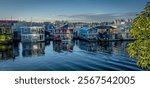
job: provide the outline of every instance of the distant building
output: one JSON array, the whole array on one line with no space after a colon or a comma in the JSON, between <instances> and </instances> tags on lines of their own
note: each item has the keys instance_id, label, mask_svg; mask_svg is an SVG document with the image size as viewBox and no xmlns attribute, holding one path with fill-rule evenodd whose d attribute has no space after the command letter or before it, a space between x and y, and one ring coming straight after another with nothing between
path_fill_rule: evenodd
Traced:
<instances>
[{"instance_id":1,"label":"distant building","mask_svg":"<svg viewBox=\"0 0 150 88\"><path fill-rule=\"evenodd\" d=\"M24 42L38 42L45 41L45 28L42 26L31 26L27 27L28 26L24 27L21 27L21 41Z\"/></svg>"}]
</instances>

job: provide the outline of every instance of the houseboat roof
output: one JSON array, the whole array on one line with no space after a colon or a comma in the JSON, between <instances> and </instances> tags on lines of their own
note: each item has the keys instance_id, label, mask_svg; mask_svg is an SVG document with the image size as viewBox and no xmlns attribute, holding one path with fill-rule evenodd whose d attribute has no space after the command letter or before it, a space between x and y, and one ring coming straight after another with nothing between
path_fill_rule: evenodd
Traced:
<instances>
[{"instance_id":1,"label":"houseboat roof","mask_svg":"<svg viewBox=\"0 0 150 88\"><path fill-rule=\"evenodd\" d=\"M59 29L63 30L67 30L65 29L69 30L67 29L74 29L72 28L71 28L69 24L65 24L67 25L63 25L62 27L56 29L61 30Z\"/></svg>"},{"instance_id":2,"label":"houseboat roof","mask_svg":"<svg viewBox=\"0 0 150 88\"><path fill-rule=\"evenodd\" d=\"M0 23L17 23L19 21L15 20L0 20Z\"/></svg>"},{"instance_id":3,"label":"houseboat roof","mask_svg":"<svg viewBox=\"0 0 150 88\"><path fill-rule=\"evenodd\" d=\"M115 27L111 26L97 26L93 28L100 29L115 29Z\"/></svg>"},{"instance_id":4,"label":"houseboat roof","mask_svg":"<svg viewBox=\"0 0 150 88\"><path fill-rule=\"evenodd\" d=\"M127 24L115 24L110 26L117 27L129 27L131 25Z\"/></svg>"},{"instance_id":5,"label":"houseboat roof","mask_svg":"<svg viewBox=\"0 0 150 88\"><path fill-rule=\"evenodd\" d=\"M81 27L80 30L88 30L92 28L86 27Z\"/></svg>"},{"instance_id":6,"label":"houseboat roof","mask_svg":"<svg viewBox=\"0 0 150 88\"><path fill-rule=\"evenodd\" d=\"M48 30L55 30L56 29L53 25L49 25L48 28Z\"/></svg>"},{"instance_id":7,"label":"houseboat roof","mask_svg":"<svg viewBox=\"0 0 150 88\"><path fill-rule=\"evenodd\" d=\"M70 25L66 24L61 27L59 28L62 29L68 29L70 27L68 26Z\"/></svg>"},{"instance_id":8,"label":"houseboat roof","mask_svg":"<svg viewBox=\"0 0 150 88\"><path fill-rule=\"evenodd\" d=\"M23 26L20 28L44 28L44 26Z\"/></svg>"}]
</instances>

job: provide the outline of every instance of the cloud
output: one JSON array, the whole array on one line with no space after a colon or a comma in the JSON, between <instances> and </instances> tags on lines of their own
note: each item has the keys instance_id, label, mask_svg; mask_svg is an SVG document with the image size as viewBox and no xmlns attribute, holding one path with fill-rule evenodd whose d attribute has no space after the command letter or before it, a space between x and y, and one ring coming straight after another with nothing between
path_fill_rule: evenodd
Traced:
<instances>
[{"instance_id":1,"label":"cloud","mask_svg":"<svg viewBox=\"0 0 150 88\"><path fill-rule=\"evenodd\" d=\"M134 18L136 16L137 12L129 12L127 13L116 13L102 14L83 14L69 15L61 15L57 16L61 18L62 20L63 18L71 21L87 21L92 22L90 21L95 22L110 21L111 21L115 19L127 19Z\"/></svg>"}]
</instances>

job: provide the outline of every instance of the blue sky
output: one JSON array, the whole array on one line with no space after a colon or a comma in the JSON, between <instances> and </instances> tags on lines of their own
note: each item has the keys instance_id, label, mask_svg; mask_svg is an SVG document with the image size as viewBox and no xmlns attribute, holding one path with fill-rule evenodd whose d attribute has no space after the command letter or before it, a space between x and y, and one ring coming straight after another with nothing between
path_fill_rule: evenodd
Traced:
<instances>
[{"instance_id":1,"label":"blue sky","mask_svg":"<svg viewBox=\"0 0 150 88\"><path fill-rule=\"evenodd\" d=\"M32 19L35 21L48 21L61 20L80 21L108 21L114 19L128 18L132 18L135 17L135 14L138 13L143 10L143 9L145 5L149 0L0 0L0 19L10 19L12 15L13 20L14 19L30 20L32 16Z\"/></svg>"}]
</instances>

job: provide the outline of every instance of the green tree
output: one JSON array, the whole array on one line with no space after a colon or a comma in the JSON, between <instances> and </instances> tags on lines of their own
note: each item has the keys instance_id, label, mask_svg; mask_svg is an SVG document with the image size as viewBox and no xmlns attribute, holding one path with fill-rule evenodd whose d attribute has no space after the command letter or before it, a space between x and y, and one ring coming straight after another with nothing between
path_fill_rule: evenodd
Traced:
<instances>
[{"instance_id":1,"label":"green tree","mask_svg":"<svg viewBox=\"0 0 150 88\"><path fill-rule=\"evenodd\" d=\"M134 20L133 24L132 25L130 33L133 38L138 39L132 43L129 44L127 49L129 54L131 58L136 58L137 60L137 65L145 69L150 70L150 3L149 1L146 5L145 9L139 14L137 16Z\"/></svg>"},{"instance_id":2,"label":"green tree","mask_svg":"<svg viewBox=\"0 0 150 88\"><path fill-rule=\"evenodd\" d=\"M132 37L138 39L149 39L150 37L150 3L147 3L147 4L144 11L143 11L139 14L138 15L134 20L134 21L131 28L131 32L130 32Z\"/></svg>"}]
</instances>

